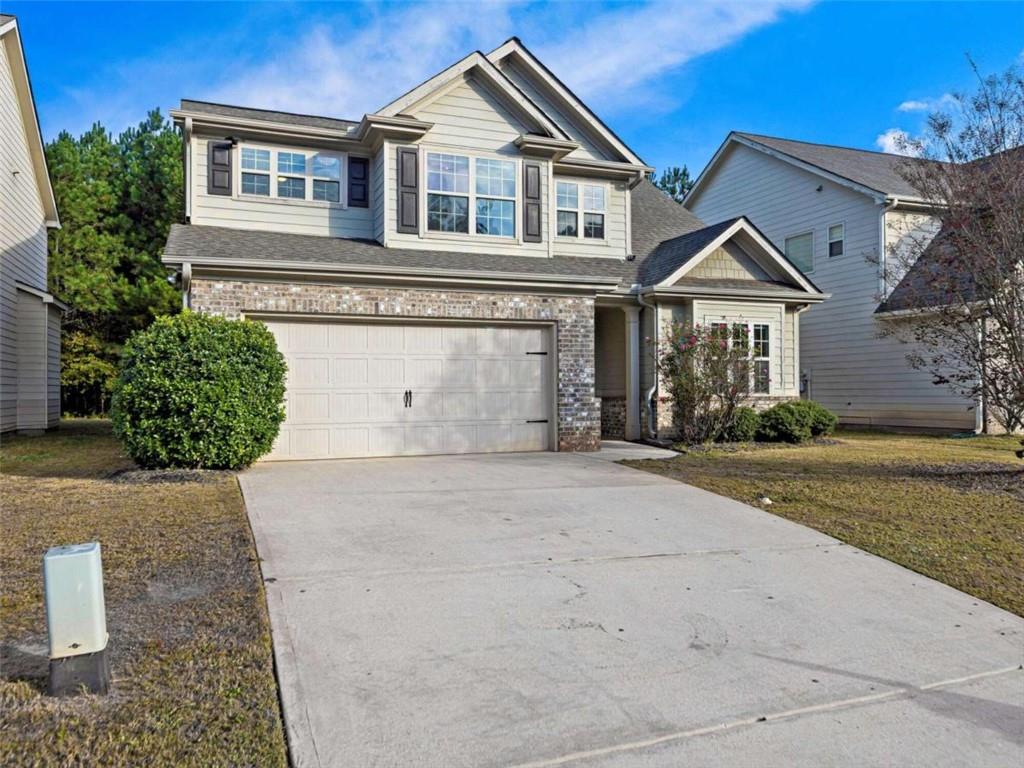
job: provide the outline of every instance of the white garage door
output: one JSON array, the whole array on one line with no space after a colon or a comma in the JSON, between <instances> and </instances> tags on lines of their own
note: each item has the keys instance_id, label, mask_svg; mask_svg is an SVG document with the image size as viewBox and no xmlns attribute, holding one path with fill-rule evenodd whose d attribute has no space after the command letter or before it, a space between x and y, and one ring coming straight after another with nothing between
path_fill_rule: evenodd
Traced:
<instances>
[{"instance_id":1,"label":"white garage door","mask_svg":"<svg viewBox=\"0 0 1024 768\"><path fill-rule=\"evenodd\" d=\"M286 419L270 459L305 459L548 450L552 417L550 328L541 327L360 323L266 320L288 364Z\"/></svg>"}]
</instances>

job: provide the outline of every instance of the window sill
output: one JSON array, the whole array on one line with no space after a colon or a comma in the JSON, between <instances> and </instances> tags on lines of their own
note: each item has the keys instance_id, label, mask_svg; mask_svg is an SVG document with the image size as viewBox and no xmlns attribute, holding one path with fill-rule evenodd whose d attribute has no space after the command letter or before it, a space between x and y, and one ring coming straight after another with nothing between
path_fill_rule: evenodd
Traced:
<instances>
[{"instance_id":1,"label":"window sill","mask_svg":"<svg viewBox=\"0 0 1024 768\"><path fill-rule=\"evenodd\" d=\"M340 210L347 210L349 206L342 203L336 203L325 201L287 198L241 193L232 196L232 200L245 201L257 201L263 203L291 206L310 206L320 208Z\"/></svg>"},{"instance_id":2,"label":"window sill","mask_svg":"<svg viewBox=\"0 0 1024 768\"><path fill-rule=\"evenodd\" d=\"M419 236L423 239L462 242L484 243L493 242L495 243L516 245L521 243L517 237L510 237L475 234L450 233L431 231L425 231Z\"/></svg>"}]
</instances>

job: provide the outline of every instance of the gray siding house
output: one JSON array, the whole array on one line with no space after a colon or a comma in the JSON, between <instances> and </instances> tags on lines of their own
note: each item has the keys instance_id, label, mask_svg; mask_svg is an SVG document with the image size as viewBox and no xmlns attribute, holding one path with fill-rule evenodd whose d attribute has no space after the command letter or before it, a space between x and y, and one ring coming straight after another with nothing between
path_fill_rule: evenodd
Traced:
<instances>
[{"instance_id":1,"label":"gray siding house","mask_svg":"<svg viewBox=\"0 0 1024 768\"><path fill-rule=\"evenodd\" d=\"M801 315L799 332L801 392L837 413L844 424L954 431L980 430L981 415L977 405L933 384L929 373L912 369L907 362L908 347L892 337L879 336L886 323L899 322L899 314L883 303L895 286L885 284L885 260L916 237L911 234L933 232L936 225L925 203L897 171L906 157L735 132L726 138L684 202L700 218L712 221L743 214L831 298Z\"/></svg>"},{"instance_id":2,"label":"gray siding house","mask_svg":"<svg viewBox=\"0 0 1024 768\"><path fill-rule=\"evenodd\" d=\"M48 247L46 230L59 227L59 220L48 172L17 21L13 16L0 15L0 432L12 431L37 432L57 425L60 417L60 330L63 305L47 292Z\"/></svg>"},{"instance_id":3,"label":"gray siding house","mask_svg":"<svg viewBox=\"0 0 1024 768\"><path fill-rule=\"evenodd\" d=\"M474 52L375 112L350 120L186 100L171 115L184 134L187 223L172 226L162 260L181 272L184 303L195 311L259 319L273 331L288 363L286 419L270 459L292 459L530 450L595 451L602 436L635 438L672 430L664 407L659 410L653 361L667 320L747 324L763 338L751 398L765 403L797 395L798 352L796 315L826 297L741 215L710 227L654 188L646 178L651 169L515 37L488 54Z\"/></svg>"}]
</instances>

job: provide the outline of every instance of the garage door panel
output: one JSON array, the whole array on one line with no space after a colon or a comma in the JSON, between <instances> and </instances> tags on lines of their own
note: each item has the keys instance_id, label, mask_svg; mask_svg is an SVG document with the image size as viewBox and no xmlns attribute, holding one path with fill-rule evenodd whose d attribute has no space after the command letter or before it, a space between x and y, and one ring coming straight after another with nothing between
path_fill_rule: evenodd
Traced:
<instances>
[{"instance_id":1,"label":"garage door panel","mask_svg":"<svg viewBox=\"0 0 1024 768\"><path fill-rule=\"evenodd\" d=\"M549 334L546 330L538 328L526 328L518 330L510 336L510 354L517 355L524 355L528 353L541 352L547 351L547 345L546 340Z\"/></svg>"},{"instance_id":2,"label":"garage door panel","mask_svg":"<svg viewBox=\"0 0 1024 768\"><path fill-rule=\"evenodd\" d=\"M382 427L376 426L369 428L369 454L378 456L401 455L405 453L405 426Z\"/></svg>"},{"instance_id":3,"label":"garage door panel","mask_svg":"<svg viewBox=\"0 0 1024 768\"><path fill-rule=\"evenodd\" d=\"M354 427L334 428L331 435L331 454L337 456L349 456L353 457L370 455L369 434L369 428L365 426Z\"/></svg>"},{"instance_id":4,"label":"garage door panel","mask_svg":"<svg viewBox=\"0 0 1024 768\"><path fill-rule=\"evenodd\" d=\"M506 327L495 327L491 328L477 328L478 337L477 348L478 354L484 356L507 356L510 352L510 338L511 330Z\"/></svg>"},{"instance_id":5,"label":"garage door panel","mask_svg":"<svg viewBox=\"0 0 1024 768\"><path fill-rule=\"evenodd\" d=\"M476 386L481 389L494 388L508 388L510 381L510 361L506 359L477 359L476 364Z\"/></svg>"},{"instance_id":6,"label":"garage door panel","mask_svg":"<svg viewBox=\"0 0 1024 768\"><path fill-rule=\"evenodd\" d=\"M301 357L293 356L288 359L289 369L288 386L292 388L307 387L320 387L329 382L329 373L330 367L328 357Z\"/></svg>"},{"instance_id":7,"label":"garage door panel","mask_svg":"<svg viewBox=\"0 0 1024 768\"><path fill-rule=\"evenodd\" d=\"M478 428L474 425L446 425L444 429L444 452L453 454L478 452L476 434Z\"/></svg>"},{"instance_id":8,"label":"garage door panel","mask_svg":"<svg viewBox=\"0 0 1024 768\"><path fill-rule=\"evenodd\" d=\"M510 396L510 402L509 411L513 419L528 421L545 419L547 415L547 409L543 392L512 392Z\"/></svg>"},{"instance_id":9,"label":"garage door panel","mask_svg":"<svg viewBox=\"0 0 1024 768\"><path fill-rule=\"evenodd\" d=\"M331 455L330 446L330 430L326 428L309 428L296 426L291 429L291 450L301 456L311 458L325 458Z\"/></svg>"},{"instance_id":10,"label":"garage door panel","mask_svg":"<svg viewBox=\"0 0 1024 768\"><path fill-rule=\"evenodd\" d=\"M406 362L406 370L405 383L407 387L418 388L440 388L444 386L444 360L438 357L431 358L409 358Z\"/></svg>"},{"instance_id":11,"label":"garage door panel","mask_svg":"<svg viewBox=\"0 0 1024 768\"><path fill-rule=\"evenodd\" d=\"M404 421L408 410L404 404L404 394L398 391L368 392L368 415L371 420L384 421Z\"/></svg>"},{"instance_id":12,"label":"garage door panel","mask_svg":"<svg viewBox=\"0 0 1024 768\"><path fill-rule=\"evenodd\" d=\"M300 354L305 353L321 353L329 351L329 326L321 324L307 323L296 323L291 325L289 340L291 352Z\"/></svg>"},{"instance_id":13,"label":"garage door panel","mask_svg":"<svg viewBox=\"0 0 1024 768\"><path fill-rule=\"evenodd\" d=\"M437 326L408 326L405 332L405 350L411 354L444 353L444 328Z\"/></svg>"},{"instance_id":14,"label":"garage door panel","mask_svg":"<svg viewBox=\"0 0 1024 768\"><path fill-rule=\"evenodd\" d=\"M350 422L366 420L369 416L369 395L365 393L337 393L332 396L331 422Z\"/></svg>"},{"instance_id":15,"label":"garage door panel","mask_svg":"<svg viewBox=\"0 0 1024 768\"><path fill-rule=\"evenodd\" d=\"M551 420L551 357L526 353L546 352L551 329L512 326L432 325L313 321L269 321L289 368L285 403L286 419L269 459L304 459L504 451L546 450L550 443L549 424L526 422Z\"/></svg>"},{"instance_id":16,"label":"garage door panel","mask_svg":"<svg viewBox=\"0 0 1024 768\"><path fill-rule=\"evenodd\" d=\"M329 351L349 354L356 353L364 353L368 351L368 327L364 325L344 324L337 323L328 325L329 331Z\"/></svg>"},{"instance_id":17,"label":"garage door panel","mask_svg":"<svg viewBox=\"0 0 1024 768\"><path fill-rule=\"evenodd\" d=\"M365 326L367 328L368 350L373 353L401 353L405 351L405 326L382 324Z\"/></svg>"},{"instance_id":18,"label":"garage door panel","mask_svg":"<svg viewBox=\"0 0 1024 768\"><path fill-rule=\"evenodd\" d=\"M509 368L510 386L514 389L521 390L540 391L543 387L543 365L540 361L539 356L532 356L524 360L513 360L509 362Z\"/></svg>"},{"instance_id":19,"label":"garage door panel","mask_svg":"<svg viewBox=\"0 0 1024 768\"><path fill-rule=\"evenodd\" d=\"M504 418L509 418L510 404L510 392L485 392L479 393L477 397L478 417L485 420L498 420Z\"/></svg>"},{"instance_id":20,"label":"garage door panel","mask_svg":"<svg viewBox=\"0 0 1024 768\"><path fill-rule=\"evenodd\" d=\"M333 360L333 370L330 385L340 387L365 387L369 382L369 360L364 357L338 357Z\"/></svg>"},{"instance_id":21,"label":"garage door panel","mask_svg":"<svg viewBox=\"0 0 1024 768\"><path fill-rule=\"evenodd\" d=\"M477 337L476 328L460 326L443 327L444 353L454 355L477 355Z\"/></svg>"},{"instance_id":22,"label":"garage door panel","mask_svg":"<svg viewBox=\"0 0 1024 768\"><path fill-rule=\"evenodd\" d=\"M405 371L406 359L398 357L389 357L385 358L375 357L369 360L368 371L368 385L372 387L402 387L406 386Z\"/></svg>"},{"instance_id":23,"label":"garage door panel","mask_svg":"<svg viewBox=\"0 0 1024 768\"><path fill-rule=\"evenodd\" d=\"M306 422L304 423L329 422L332 417L330 405L331 396L329 392L297 392L292 395L291 410L289 416L290 420L297 423Z\"/></svg>"},{"instance_id":24,"label":"garage door panel","mask_svg":"<svg viewBox=\"0 0 1024 768\"><path fill-rule=\"evenodd\" d=\"M442 385L447 388L473 388L476 383L476 360L469 358L450 358L443 361L444 376Z\"/></svg>"},{"instance_id":25,"label":"garage door panel","mask_svg":"<svg viewBox=\"0 0 1024 768\"><path fill-rule=\"evenodd\" d=\"M438 454L444 452L444 429L442 425L434 425L430 426L410 426L405 429L405 454Z\"/></svg>"},{"instance_id":26,"label":"garage door panel","mask_svg":"<svg viewBox=\"0 0 1024 768\"><path fill-rule=\"evenodd\" d=\"M469 419L477 417L477 392L444 392L443 397L443 408L442 419Z\"/></svg>"}]
</instances>

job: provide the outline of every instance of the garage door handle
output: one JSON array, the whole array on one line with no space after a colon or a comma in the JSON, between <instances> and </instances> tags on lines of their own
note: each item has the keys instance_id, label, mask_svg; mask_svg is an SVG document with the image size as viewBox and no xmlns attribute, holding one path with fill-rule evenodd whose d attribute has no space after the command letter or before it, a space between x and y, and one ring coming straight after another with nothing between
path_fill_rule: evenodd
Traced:
<instances>
[{"instance_id":1,"label":"garage door handle","mask_svg":"<svg viewBox=\"0 0 1024 768\"><path fill-rule=\"evenodd\" d=\"M406 390L403 394L403 406L407 408L411 406L411 390Z\"/></svg>"},{"instance_id":2,"label":"garage door handle","mask_svg":"<svg viewBox=\"0 0 1024 768\"><path fill-rule=\"evenodd\" d=\"M412 399L413 395L412 390L408 390L408 406L412 408Z\"/></svg>"}]
</instances>

